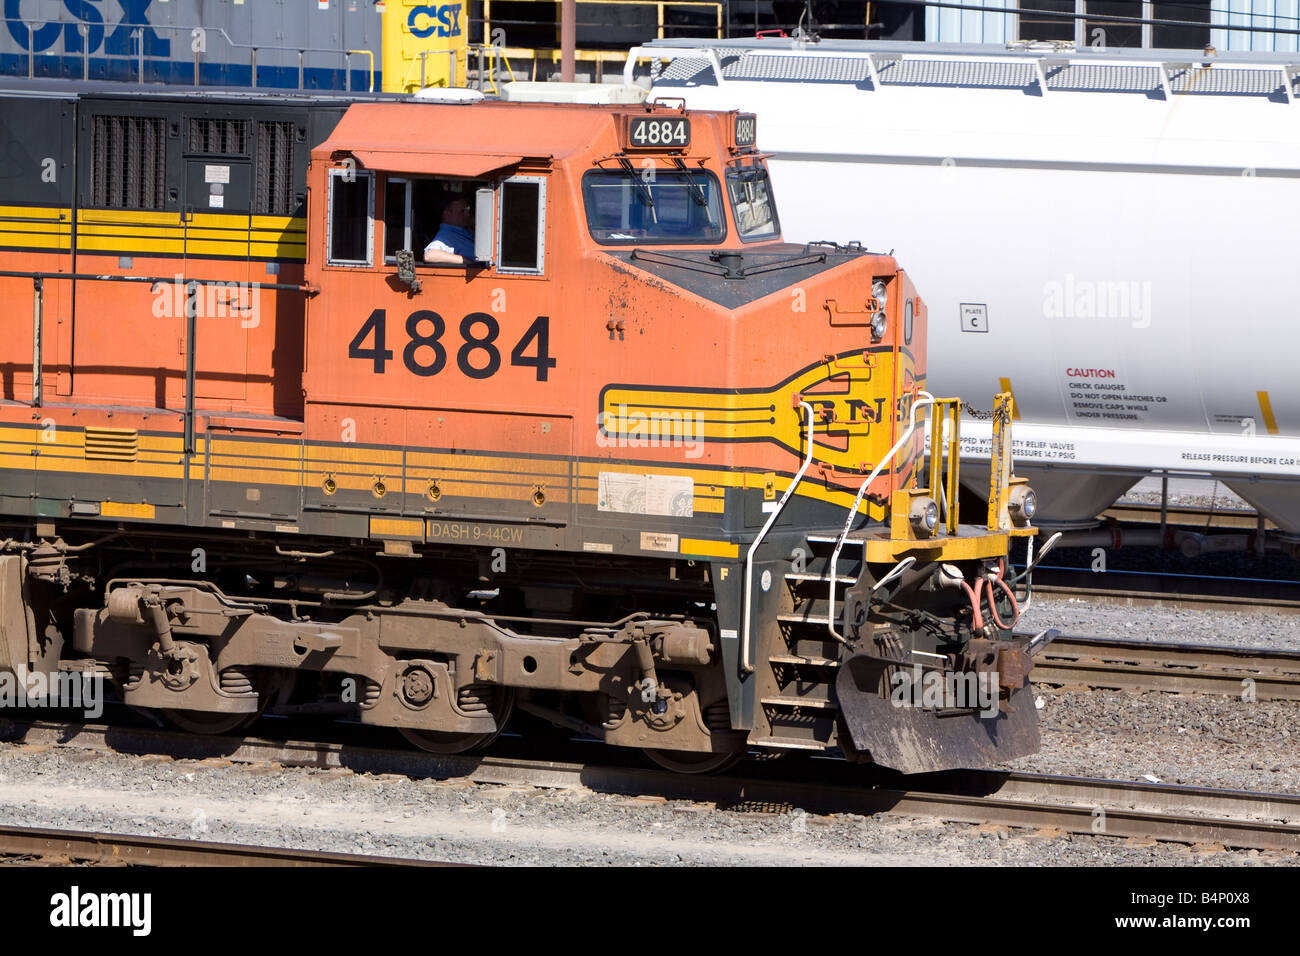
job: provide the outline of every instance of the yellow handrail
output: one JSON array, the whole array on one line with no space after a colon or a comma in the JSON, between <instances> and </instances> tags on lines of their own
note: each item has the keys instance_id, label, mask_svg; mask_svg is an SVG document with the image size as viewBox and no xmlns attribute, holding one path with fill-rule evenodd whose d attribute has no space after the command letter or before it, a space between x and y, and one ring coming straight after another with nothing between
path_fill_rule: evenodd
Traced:
<instances>
[{"instance_id":1,"label":"yellow handrail","mask_svg":"<svg viewBox=\"0 0 1300 956\"><path fill-rule=\"evenodd\" d=\"M929 496L944 502L945 528L949 534L956 534L959 520L958 498L959 494L960 434L960 399L956 398L937 398L932 406L930 427ZM947 440L947 470L943 470L945 423L948 427Z\"/></svg>"},{"instance_id":2,"label":"yellow handrail","mask_svg":"<svg viewBox=\"0 0 1300 956\"><path fill-rule=\"evenodd\" d=\"M1011 392L1001 392L995 397L990 462L990 490L988 504L988 530L1007 530L1012 526L1007 511L1008 490L1011 483L1012 461L1011 424L1014 413L1014 400Z\"/></svg>"},{"instance_id":3,"label":"yellow handrail","mask_svg":"<svg viewBox=\"0 0 1300 956\"><path fill-rule=\"evenodd\" d=\"M469 44L466 48L467 61L466 66L466 72L468 76L468 58L472 55L484 54L487 58L487 80L491 87L493 93L499 95L499 90L495 81L497 66L496 61L498 57L503 61L506 70L513 79L513 69L503 47L491 44ZM480 87L483 79L480 75Z\"/></svg>"},{"instance_id":4,"label":"yellow handrail","mask_svg":"<svg viewBox=\"0 0 1300 956\"><path fill-rule=\"evenodd\" d=\"M346 50L347 62L347 69L350 75L350 57L355 54L363 54L368 57L369 65L369 73L368 92L374 92L374 53L370 50Z\"/></svg>"}]
</instances>

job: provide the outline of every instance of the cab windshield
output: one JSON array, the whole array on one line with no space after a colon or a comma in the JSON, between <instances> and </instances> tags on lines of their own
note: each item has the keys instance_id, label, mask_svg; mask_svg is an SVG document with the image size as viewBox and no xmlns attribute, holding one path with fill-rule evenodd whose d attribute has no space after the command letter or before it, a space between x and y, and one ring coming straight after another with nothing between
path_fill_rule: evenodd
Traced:
<instances>
[{"instance_id":1,"label":"cab windshield","mask_svg":"<svg viewBox=\"0 0 1300 956\"><path fill-rule=\"evenodd\" d=\"M591 171L583 176L583 194L589 230L596 241L602 244L667 244L716 243L722 240L726 231L720 191L716 177L706 171L647 170Z\"/></svg>"},{"instance_id":2,"label":"cab windshield","mask_svg":"<svg viewBox=\"0 0 1300 956\"><path fill-rule=\"evenodd\" d=\"M764 167L754 165L746 166L734 165L728 168L726 176L727 187L737 228L742 241L752 241L774 237L780 232L767 171Z\"/></svg>"}]
</instances>

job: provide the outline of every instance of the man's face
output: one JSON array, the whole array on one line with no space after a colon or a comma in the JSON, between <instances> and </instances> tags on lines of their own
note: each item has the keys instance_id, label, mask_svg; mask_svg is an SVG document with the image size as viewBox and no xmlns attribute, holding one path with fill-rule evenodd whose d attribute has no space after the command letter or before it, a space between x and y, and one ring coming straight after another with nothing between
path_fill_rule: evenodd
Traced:
<instances>
[{"instance_id":1,"label":"man's face","mask_svg":"<svg viewBox=\"0 0 1300 956\"><path fill-rule=\"evenodd\" d=\"M472 213L469 203L466 199L460 198L451 201L444 210L443 221L445 223L463 228L469 228L473 221Z\"/></svg>"}]
</instances>

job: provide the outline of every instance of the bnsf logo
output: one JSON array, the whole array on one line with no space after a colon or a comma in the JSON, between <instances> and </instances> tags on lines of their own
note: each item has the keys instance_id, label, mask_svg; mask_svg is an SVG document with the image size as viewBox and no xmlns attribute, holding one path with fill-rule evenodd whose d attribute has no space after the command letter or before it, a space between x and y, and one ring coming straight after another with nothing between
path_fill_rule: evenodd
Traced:
<instances>
[{"instance_id":1,"label":"bnsf logo","mask_svg":"<svg viewBox=\"0 0 1300 956\"><path fill-rule=\"evenodd\" d=\"M106 0L63 0L63 5L74 21L59 23L48 22L29 30L21 11L21 0L4 0L4 13L9 33L22 49L42 52L54 46L61 33L64 39L63 50L68 53L98 52L101 48L106 55L136 56L140 52L132 35L137 28L143 31L145 56L170 57L170 40L157 35L148 22L147 12L152 0L113 0L123 15L109 33L104 13L109 4ZM84 52L82 30L86 31Z\"/></svg>"},{"instance_id":2,"label":"bnsf logo","mask_svg":"<svg viewBox=\"0 0 1300 956\"><path fill-rule=\"evenodd\" d=\"M408 18L407 25L412 35L418 38L427 38L435 35L439 37L454 37L462 35L459 23L459 17L462 5L458 3L438 6L418 6L413 8ZM417 25L417 21L425 17L425 25Z\"/></svg>"}]
</instances>

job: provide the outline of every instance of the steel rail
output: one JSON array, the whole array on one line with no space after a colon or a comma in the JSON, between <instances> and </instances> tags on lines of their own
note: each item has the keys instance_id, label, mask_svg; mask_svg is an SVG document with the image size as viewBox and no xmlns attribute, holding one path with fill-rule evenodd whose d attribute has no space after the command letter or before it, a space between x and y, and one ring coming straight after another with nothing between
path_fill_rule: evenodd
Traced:
<instances>
[{"instance_id":1,"label":"steel rail","mask_svg":"<svg viewBox=\"0 0 1300 956\"><path fill-rule=\"evenodd\" d=\"M880 773L883 781L868 779L872 769L831 760L794 764L794 773L778 764L751 764L751 776L696 776L630 767L493 756L448 756L387 748L320 742L201 737L176 732L50 722L20 723L0 720L0 737L39 746L67 746L99 752L164 753L176 757L220 757L233 762L274 762L293 767L335 768L441 779L462 778L476 783L593 790L604 793L713 803L721 809L802 810L818 813L884 814L931 817L958 822L1055 829L1065 832L1300 853L1300 795L1259 793L1173 785L993 771L968 771L912 777Z\"/></svg>"},{"instance_id":2,"label":"steel rail","mask_svg":"<svg viewBox=\"0 0 1300 956\"><path fill-rule=\"evenodd\" d=\"M388 866L433 866L454 865L421 860L298 849L223 843L138 835L2 825L0 829L0 858L30 857L45 861L60 861L108 865L163 866L279 867L328 866L357 867Z\"/></svg>"},{"instance_id":3,"label":"steel rail","mask_svg":"<svg viewBox=\"0 0 1300 956\"><path fill-rule=\"evenodd\" d=\"M1300 601L1274 597L1116 588L1108 585L1109 574L1094 574L1084 569L1066 574L1040 569L1035 575L1045 577L1049 572L1055 579L1096 580L1100 586L1085 587L1035 581L1032 592L1036 598L1071 599L1090 603L1109 604L1139 608L1154 607L1172 608L1181 607L1193 607L1204 610L1221 610L1251 613L1300 614ZM1156 581L1161 576L1156 572L1132 576ZM1228 578L1214 579L1221 583L1231 582Z\"/></svg>"},{"instance_id":4,"label":"steel rail","mask_svg":"<svg viewBox=\"0 0 1300 956\"><path fill-rule=\"evenodd\" d=\"M1035 683L1059 686L1082 685L1095 688L1239 696L1248 692L1257 700L1281 700L1300 701L1300 651L1242 646L1160 642L1084 636L1059 637L1037 655L1031 677Z\"/></svg>"}]
</instances>

